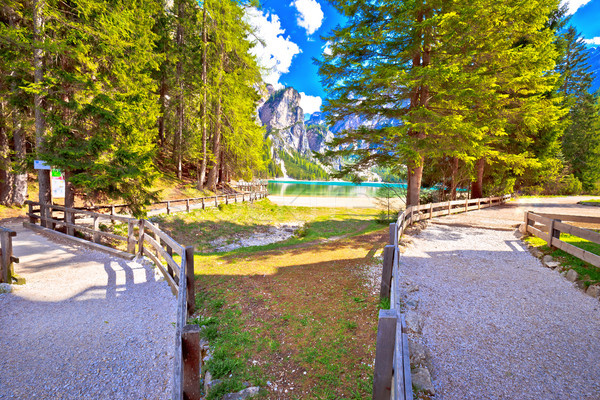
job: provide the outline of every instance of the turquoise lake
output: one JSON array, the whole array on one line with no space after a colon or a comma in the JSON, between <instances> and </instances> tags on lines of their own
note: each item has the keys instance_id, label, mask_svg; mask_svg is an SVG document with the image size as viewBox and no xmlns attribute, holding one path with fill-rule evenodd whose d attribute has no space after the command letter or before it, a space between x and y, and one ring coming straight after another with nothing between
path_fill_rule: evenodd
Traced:
<instances>
[{"instance_id":1,"label":"turquoise lake","mask_svg":"<svg viewBox=\"0 0 600 400\"><path fill-rule=\"evenodd\" d=\"M404 193L406 189L406 184L402 183L386 183L366 182L359 184L348 182L309 181L280 180L268 180L268 191L270 195L281 196L310 196L333 197L376 197L377 190L383 187L390 186L395 188Z\"/></svg>"}]
</instances>

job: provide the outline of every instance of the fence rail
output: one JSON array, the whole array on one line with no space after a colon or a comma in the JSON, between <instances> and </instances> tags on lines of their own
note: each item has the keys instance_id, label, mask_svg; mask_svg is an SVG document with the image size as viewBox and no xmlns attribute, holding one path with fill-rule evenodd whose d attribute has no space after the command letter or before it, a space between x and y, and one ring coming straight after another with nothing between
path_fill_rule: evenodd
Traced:
<instances>
[{"instance_id":1,"label":"fence rail","mask_svg":"<svg viewBox=\"0 0 600 400\"><path fill-rule=\"evenodd\" d=\"M16 236L16 232L6 228L0 227L0 262L1 266L0 283L5 283L12 284L15 277L13 263L18 263L19 259L13 256L12 238Z\"/></svg>"},{"instance_id":2,"label":"fence rail","mask_svg":"<svg viewBox=\"0 0 600 400\"><path fill-rule=\"evenodd\" d=\"M127 242L127 252L132 255L145 256L152 260L164 276L172 291L177 297L177 319L176 323L174 372L172 400L197 400L201 399L200 376L200 326L186 323L195 310L194 275L194 247L184 247L150 221L145 219L140 220L126 216L105 214L53 205L45 205L27 200L29 223L23 224L29 226L37 224L52 231L63 226L68 236L75 236L77 231L90 235L92 241L99 245L101 236ZM102 220L116 221L127 224L127 236L101 231L98 226ZM7 254L12 254L11 230L0 229L0 242L2 246L3 280L5 275L4 262ZM249 200L257 199L266 194L265 191L240 194ZM92 228L81 225L81 214L92 222ZM234 195L222 195L227 203ZM12 256L13 261L19 261Z\"/></svg>"},{"instance_id":3,"label":"fence rail","mask_svg":"<svg viewBox=\"0 0 600 400\"><path fill-rule=\"evenodd\" d=\"M511 197L509 194L504 196L461 200L410 206L400 214L396 222L390 224L389 235L389 244L384 247L383 260L382 279L380 289L380 299L390 301L390 310L380 310L379 317L373 385L373 400L413 400L407 330L404 315L401 311L401 296L398 279L400 254L398 244L406 228L416 222L440 216L477 210L501 204Z\"/></svg>"},{"instance_id":4,"label":"fence rail","mask_svg":"<svg viewBox=\"0 0 600 400\"><path fill-rule=\"evenodd\" d=\"M600 224L600 217L590 217L577 215L534 213L536 212L526 211L524 217L525 227L525 231L547 242L548 246L560 249L593 265L600 268L600 256L560 240L561 233L569 234L600 245L600 233L587 229L564 223L563 221L595 224Z\"/></svg>"}]
</instances>

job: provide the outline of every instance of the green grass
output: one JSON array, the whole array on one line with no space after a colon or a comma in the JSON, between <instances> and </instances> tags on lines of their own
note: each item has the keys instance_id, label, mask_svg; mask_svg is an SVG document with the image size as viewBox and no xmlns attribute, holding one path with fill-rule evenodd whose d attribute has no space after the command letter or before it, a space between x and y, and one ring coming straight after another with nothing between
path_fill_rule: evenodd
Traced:
<instances>
[{"instance_id":1,"label":"green grass","mask_svg":"<svg viewBox=\"0 0 600 400\"><path fill-rule=\"evenodd\" d=\"M180 213L156 218L161 228L170 234L176 241L194 246L196 251L205 253L213 251L217 240L223 240L223 244L232 242L237 238L250 235L256 232L264 231L274 224L303 221L306 225L295 236L284 242L235 250L231 252L236 254L275 249L282 247L303 244L347 235L351 236L371 232L382 228L381 223L377 221L377 211L366 209L342 209L278 206L266 199L252 203L247 202L237 204L221 205L217 208L211 208L204 210L195 210L190 213Z\"/></svg>"},{"instance_id":2,"label":"green grass","mask_svg":"<svg viewBox=\"0 0 600 400\"><path fill-rule=\"evenodd\" d=\"M580 278L586 286L593 284L600 283L600 269L582 260L559 249L553 249L548 246L546 241L534 236L527 236L524 241L537 248L545 254L548 254L557 259L566 270L573 269L579 274ZM578 237L569 234L561 233L560 240L595 254L600 255L600 245Z\"/></svg>"},{"instance_id":3,"label":"green grass","mask_svg":"<svg viewBox=\"0 0 600 400\"><path fill-rule=\"evenodd\" d=\"M600 199L591 199L589 200L582 201L579 203L585 205L600 206Z\"/></svg>"}]
</instances>

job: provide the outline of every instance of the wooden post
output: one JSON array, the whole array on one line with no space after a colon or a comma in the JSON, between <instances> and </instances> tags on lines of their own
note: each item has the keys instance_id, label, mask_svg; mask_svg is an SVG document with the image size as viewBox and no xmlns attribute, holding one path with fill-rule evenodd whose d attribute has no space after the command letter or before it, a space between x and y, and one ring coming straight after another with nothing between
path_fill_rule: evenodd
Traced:
<instances>
[{"instance_id":1,"label":"wooden post","mask_svg":"<svg viewBox=\"0 0 600 400\"><path fill-rule=\"evenodd\" d=\"M186 199L186 212L189 213L190 211L190 204L189 199Z\"/></svg>"},{"instance_id":2,"label":"wooden post","mask_svg":"<svg viewBox=\"0 0 600 400\"><path fill-rule=\"evenodd\" d=\"M64 215L64 220L65 224L73 224L74 222L73 214L71 209L69 209L65 208ZM67 225L65 225L66 227L66 231L67 235L74 236L75 234L75 230L74 228Z\"/></svg>"},{"instance_id":3,"label":"wooden post","mask_svg":"<svg viewBox=\"0 0 600 400\"><path fill-rule=\"evenodd\" d=\"M32 224L34 224L36 223L36 219L37 218L33 217L34 212L33 209L33 205L32 203L28 203L29 222Z\"/></svg>"},{"instance_id":4,"label":"wooden post","mask_svg":"<svg viewBox=\"0 0 600 400\"><path fill-rule=\"evenodd\" d=\"M200 336L200 326L194 324L184 325L181 334L182 343L183 375L183 398L189 400L198 400L201 398L200 377L200 363L201 359Z\"/></svg>"},{"instance_id":5,"label":"wooden post","mask_svg":"<svg viewBox=\"0 0 600 400\"><path fill-rule=\"evenodd\" d=\"M229 204L228 199L228 194L226 194L225 197L225 202L227 206Z\"/></svg>"},{"instance_id":6,"label":"wooden post","mask_svg":"<svg viewBox=\"0 0 600 400\"><path fill-rule=\"evenodd\" d=\"M12 236L16 236L16 232L5 230L0 230L0 237L2 273L2 281L5 283L12 283L12 278L14 274L13 266L12 247Z\"/></svg>"},{"instance_id":7,"label":"wooden post","mask_svg":"<svg viewBox=\"0 0 600 400\"><path fill-rule=\"evenodd\" d=\"M477 205L478 211L481 207L480 204L480 200L482 199L478 198L477 201Z\"/></svg>"},{"instance_id":8,"label":"wooden post","mask_svg":"<svg viewBox=\"0 0 600 400\"><path fill-rule=\"evenodd\" d=\"M553 219L552 218L549 228L549 230L548 235L549 233L548 245L553 248L557 248L556 247L552 245L552 239L555 238L560 240L560 232L559 230L555 228L555 222L561 222L561 220Z\"/></svg>"},{"instance_id":9,"label":"wooden post","mask_svg":"<svg viewBox=\"0 0 600 400\"><path fill-rule=\"evenodd\" d=\"M115 209L114 205L111 205L111 215L115 215Z\"/></svg>"},{"instance_id":10,"label":"wooden post","mask_svg":"<svg viewBox=\"0 0 600 400\"><path fill-rule=\"evenodd\" d=\"M394 257L396 246L394 245L386 245L384 249L383 258L383 263L381 283L380 290L380 299L390 299L391 286L392 274Z\"/></svg>"},{"instance_id":11,"label":"wooden post","mask_svg":"<svg viewBox=\"0 0 600 400\"><path fill-rule=\"evenodd\" d=\"M98 216L94 216L93 221L93 228L94 232L98 232L99 230L99 220ZM98 233L94 233L93 236L93 242L95 243L99 243L100 241L100 236Z\"/></svg>"},{"instance_id":12,"label":"wooden post","mask_svg":"<svg viewBox=\"0 0 600 400\"><path fill-rule=\"evenodd\" d=\"M138 240L138 254L140 257L143 256L144 242L144 238L145 232L144 234L145 226L145 220L141 219L143 220L139 220L138 225L139 223Z\"/></svg>"},{"instance_id":13,"label":"wooden post","mask_svg":"<svg viewBox=\"0 0 600 400\"><path fill-rule=\"evenodd\" d=\"M134 225L133 221L128 221L128 225L127 246L127 252L133 254L135 254L135 246L134 229Z\"/></svg>"},{"instance_id":14,"label":"wooden post","mask_svg":"<svg viewBox=\"0 0 600 400\"><path fill-rule=\"evenodd\" d=\"M372 398L374 400L389 400L391 395L394 350L396 338L397 328L397 318L395 310L380 310L379 315L374 372Z\"/></svg>"},{"instance_id":15,"label":"wooden post","mask_svg":"<svg viewBox=\"0 0 600 400\"><path fill-rule=\"evenodd\" d=\"M451 215L451 201L448 201L448 215Z\"/></svg>"},{"instance_id":16,"label":"wooden post","mask_svg":"<svg viewBox=\"0 0 600 400\"><path fill-rule=\"evenodd\" d=\"M167 269L170 276L174 277L174 272L172 268L168 262L167 263ZM172 246L166 245L166 249L169 256L172 258L173 254L173 251L171 247ZM165 242L161 243L162 244Z\"/></svg>"},{"instance_id":17,"label":"wooden post","mask_svg":"<svg viewBox=\"0 0 600 400\"><path fill-rule=\"evenodd\" d=\"M430 203L429 214L429 219L432 219L433 217L433 203Z\"/></svg>"},{"instance_id":18,"label":"wooden post","mask_svg":"<svg viewBox=\"0 0 600 400\"><path fill-rule=\"evenodd\" d=\"M245 200L245 193L242 193L242 202L246 201Z\"/></svg>"},{"instance_id":19,"label":"wooden post","mask_svg":"<svg viewBox=\"0 0 600 400\"><path fill-rule=\"evenodd\" d=\"M215 196L215 207L218 207L218 196L219 195Z\"/></svg>"},{"instance_id":20,"label":"wooden post","mask_svg":"<svg viewBox=\"0 0 600 400\"><path fill-rule=\"evenodd\" d=\"M195 311L195 287L194 264L194 249L191 245L185 248L186 268L186 277L187 283L186 287L187 291L187 318L191 317Z\"/></svg>"},{"instance_id":21,"label":"wooden post","mask_svg":"<svg viewBox=\"0 0 600 400\"><path fill-rule=\"evenodd\" d=\"M167 215L171 214L170 213L170 201L167 201Z\"/></svg>"},{"instance_id":22,"label":"wooden post","mask_svg":"<svg viewBox=\"0 0 600 400\"><path fill-rule=\"evenodd\" d=\"M205 199L204 196L201 200L202 206L203 211L205 208Z\"/></svg>"},{"instance_id":23,"label":"wooden post","mask_svg":"<svg viewBox=\"0 0 600 400\"><path fill-rule=\"evenodd\" d=\"M396 223L390 223L389 226L389 244L392 245L397 245L398 241L397 228Z\"/></svg>"},{"instance_id":24,"label":"wooden post","mask_svg":"<svg viewBox=\"0 0 600 400\"><path fill-rule=\"evenodd\" d=\"M468 212L468 204L469 200L468 197L465 201L465 213Z\"/></svg>"}]
</instances>

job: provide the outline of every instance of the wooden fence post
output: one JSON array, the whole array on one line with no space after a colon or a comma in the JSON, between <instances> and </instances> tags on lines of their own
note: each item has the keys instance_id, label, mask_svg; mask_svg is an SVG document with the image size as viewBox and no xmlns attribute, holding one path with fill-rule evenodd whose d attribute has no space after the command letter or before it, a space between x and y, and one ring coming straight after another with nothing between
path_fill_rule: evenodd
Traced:
<instances>
[{"instance_id":1,"label":"wooden fence post","mask_svg":"<svg viewBox=\"0 0 600 400\"><path fill-rule=\"evenodd\" d=\"M394 258L396 246L394 245L386 245L384 248L383 259L383 263L381 283L380 290L380 299L390 299L391 285Z\"/></svg>"},{"instance_id":2,"label":"wooden fence post","mask_svg":"<svg viewBox=\"0 0 600 400\"><path fill-rule=\"evenodd\" d=\"M2 269L2 278L3 282L8 283L12 283L12 278L14 274L13 266L12 253L12 236L16 236L16 233L12 231L6 231L2 230L0 233L1 259Z\"/></svg>"},{"instance_id":3,"label":"wooden fence post","mask_svg":"<svg viewBox=\"0 0 600 400\"><path fill-rule=\"evenodd\" d=\"M127 252L133 254L135 254L135 246L134 229L134 225L133 221L128 221L128 225L127 244Z\"/></svg>"},{"instance_id":4,"label":"wooden fence post","mask_svg":"<svg viewBox=\"0 0 600 400\"><path fill-rule=\"evenodd\" d=\"M115 215L115 206L113 205L111 205L111 215Z\"/></svg>"},{"instance_id":5,"label":"wooden fence post","mask_svg":"<svg viewBox=\"0 0 600 400\"><path fill-rule=\"evenodd\" d=\"M67 225L66 224L74 224L74 220L73 215L74 217L72 210L70 209L65 208L64 215L64 223L65 221L66 231L67 235L73 236L75 235L75 231L74 227L71 227Z\"/></svg>"},{"instance_id":6,"label":"wooden fence post","mask_svg":"<svg viewBox=\"0 0 600 400\"><path fill-rule=\"evenodd\" d=\"M139 220L138 245L138 254L140 257L143 256L144 246L144 239L145 231L144 233L145 227L145 220L141 219L143 220Z\"/></svg>"},{"instance_id":7,"label":"wooden fence post","mask_svg":"<svg viewBox=\"0 0 600 400\"><path fill-rule=\"evenodd\" d=\"M170 246L162 241L163 240L159 239L159 243L167 245L166 246L166 250L169 256L172 258L173 254L173 250L172 250L171 246ZM174 277L174 272L172 268L168 262L167 263L167 269L170 276ZM179 285L179 280L178 283Z\"/></svg>"},{"instance_id":8,"label":"wooden fence post","mask_svg":"<svg viewBox=\"0 0 600 400\"><path fill-rule=\"evenodd\" d=\"M204 211L205 207L205 199L204 196L201 200L202 204L202 208Z\"/></svg>"},{"instance_id":9,"label":"wooden fence post","mask_svg":"<svg viewBox=\"0 0 600 400\"><path fill-rule=\"evenodd\" d=\"M190 204L189 199L186 199L186 212L189 213L190 211Z\"/></svg>"},{"instance_id":10,"label":"wooden fence post","mask_svg":"<svg viewBox=\"0 0 600 400\"><path fill-rule=\"evenodd\" d=\"M167 201L167 215L171 214L170 213L170 201Z\"/></svg>"},{"instance_id":11,"label":"wooden fence post","mask_svg":"<svg viewBox=\"0 0 600 400\"><path fill-rule=\"evenodd\" d=\"M430 203L429 214L429 219L432 219L433 217L433 203Z\"/></svg>"},{"instance_id":12,"label":"wooden fence post","mask_svg":"<svg viewBox=\"0 0 600 400\"><path fill-rule=\"evenodd\" d=\"M481 207L480 206L480 200L482 199L478 198L477 201L477 205L478 211Z\"/></svg>"},{"instance_id":13,"label":"wooden fence post","mask_svg":"<svg viewBox=\"0 0 600 400\"><path fill-rule=\"evenodd\" d=\"M556 247L552 245L552 239L555 238L560 240L560 232L559 230L555 228L555 222L561 222L561 220L556 219L552 219L550 223L548 234L549 236L548 241L548 245L552 248L556 248Z\"/></svg>"},{"instance_id":14,"label":"wooden fence post","mask_svg":"<svg viewBox=\"0 0 600 400\"><path fill-rule=\"evenodd\" d=\"M98 216L94 216L93 221L93 228L94 232L100 231L99 230L99 220ZM93 239L94 243L99 243L100 241L100 234L96 233L93 234Z\"/></svg>"},{"instance_id":15,"label":"wooden fence post","mask_svg":"<svg viewBox=\"0 0 600 400\"><path fill-rule=\"evenodd\" d=\"M225 202L227 206L229 204L228 195L227 193L225 196Z\"/></svg>"},{"instance_id":16,"label":"wooden fence post","mask_svg":"<svg viewBox=\"0 0 600 400\"><path fill-rule=\"evenodd\" d=\"M200 326L194 324L184 325L181 334L182 343L183 375L183 398L189 400L198 400L201 398L200 377L200 359L201 355L200 342Z\"/></svg>"},{"instance_id":17,"label":"wooden fence post","mask_svg":"<svg viewBox=\"0 0 600 400\"><path fill-rule=\"evenodd\" d=\"M33 217L34 212L33 209L33 205L32 203L28 203L29 222L32 224L34 224L36 223L36 219L37 218Z\"/></svg>"},{"instance_id":18,"label":"wooden fence post","mask_svg":"<svg viewBox=\"0 0 600 400\"><path fill-rule=\"evenodd\" d=\"M191 245L185 248L186 268L186 277L187 283L186 287L187 291L187 318L191 317L195 311L195 287L194 264L194 249Z\"/></svg>"},{"instance_id":19,"label":"wooden fence post","mask_svg":"<svg viewBox=\"0 0 600 400\"><path fill-rule=\"evenodd\" d=\"M469 200L468 197L465 201L465 213L468 212L468 204Z\"/></svg>"},{"instance_id":20,"label":"wooden fence post","mask_svg":"<svg viewBox=\"0 0 600 400\"><path fill-rule=\"evenodd\" d=\"M215 207L218 207L218 196L215 196Z\"/></svg>"},{"instance_id":21,"label":"wooden fence post","mask_svg":"<svg viewBox=\"0 0 600 400\"><path fill-rule=\"evenodd\" d=\"M389 244L392 245L397 245L398 241L397 232L398 232L397 225L396 223L390 223L389 226Z\"/></svg>"},{"instance_id":22,"label":"wooden fence post","mask_svg":"<svg viewBox=\"0 0 600 400\"><path fill-rule=\"evenodd\" d=\"M448 207L447 205L448 209L448 215L451 215L451 201L448 201Z\"/></svg>"},{"instance_id":23,"label":"wooden fence post","mask_svg":"<svg viewBox=\"0 0 600 400\"><path fill-rule=\"evenodd\" d=\"M392 382L393 360L397 329L397 316L395 310L380 310L379 315L374 373L373 384L373 400L390 400Z\"/></svg>"}]
</instances>

